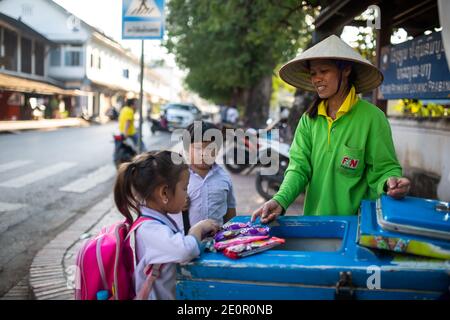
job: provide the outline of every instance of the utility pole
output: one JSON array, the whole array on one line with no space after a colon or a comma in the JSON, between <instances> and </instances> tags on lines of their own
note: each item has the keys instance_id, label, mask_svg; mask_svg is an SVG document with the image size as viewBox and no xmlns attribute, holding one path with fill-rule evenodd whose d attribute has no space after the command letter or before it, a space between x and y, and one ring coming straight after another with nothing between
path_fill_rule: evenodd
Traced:
<instances>
[{"instance_id":1,"label":"utility pole","mask_svg":"<svg viewBox=\"0 0 450 320\"><path fill-rule=\"evenodd\" d=\"M144 70L144 40L141 40L141 55L140 76L140 90L139 117L139 126L138 145L138 149L139 153L142 153L142 135L143 115L143 104L144 106L143 99L143 90Z\"/></svg>"}]
</instances>

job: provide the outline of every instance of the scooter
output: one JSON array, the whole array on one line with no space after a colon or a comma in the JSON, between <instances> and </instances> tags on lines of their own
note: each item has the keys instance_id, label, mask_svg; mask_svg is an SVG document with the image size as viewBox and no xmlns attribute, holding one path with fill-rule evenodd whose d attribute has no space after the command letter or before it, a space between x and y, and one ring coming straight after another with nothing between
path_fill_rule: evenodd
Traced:
<instances>
[{"instance_id":1,"label":"scooter","mask_svg":"<svg viewBox=\"0 0 450 320\"><path fill-rule=\"evenodd\" d=\"M223 158L223 163L228 170L233 173L238 174L244 171L245 169L250 168L250 170L246 173L249 174L259 163L259 153L260 145L258 132L254 128L249 128L247 131L245 136L231 135L227 136Z\"/></svg>"},{"instance_id":2,"label":"scooter","mask_svg":"<svg viewBox=\"0 0 450 320\"><path fill-rule=\"evenodd\" d=\"M117 169L123 163L131 161L138 153L137 147L131 139L132 138L127 138L122 134L118 135L113 135L115 146L113 157L113 161Z\"/></svg>"},{"instance_id":3,"label":"scooter","mask_svg":"<svg viewBox=\"0 0 450 320\"><path fill-rule=\"evenodd\" d=\"M158 119L149 118L149 122L151 123L151 128L150 128L153 135L156 131L169 132L170 132L167 119L164 116L160 116L162 117L158 120Z\"/></svg>"},{"instance_id":4,"label":"scooter","mask_svg":"<svg viewBox=\"0 0 450 320\"><path fill-rule=\"evenodd\" d=\"M264 146L261 152L265 152L264 147L265 148L270 148L270 158L272 161L268 164L262 167L257 173L255 183L257 191L265 200L270 200L278 191L284 178L285 172L289 164L289 151L290 145L283 143L278 143L274 142ZM265 153L269 153L269 149ZM271 172L275 171L275 173Z\"/></svg>"},{"instance_id":5,"label":"scooter","mask_svg":"<svg viewBox=\"0 0 450 320\"><path fill-rule=\"evenodd\" d=\"M238 135L228 136L226 140L231 141L233 138L233 143L227 143L223 156L223 161L225 166L230 172L238 174L247 169L246 174L247 176L256 168L260 166L264 162L261 158L265 156L265 151L270 154L271 150L266 146L272 144L272 132L267 130L263 137L256 129L248 128L244 137Z\"/></svg>"}]
</instances>

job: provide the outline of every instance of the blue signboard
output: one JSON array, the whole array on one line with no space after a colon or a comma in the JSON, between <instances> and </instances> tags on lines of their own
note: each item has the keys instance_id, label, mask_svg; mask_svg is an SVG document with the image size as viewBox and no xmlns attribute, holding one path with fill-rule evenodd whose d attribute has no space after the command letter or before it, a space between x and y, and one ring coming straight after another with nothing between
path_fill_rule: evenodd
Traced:
<instances>
[{"instance_id":1,"label":"blue signboard","mask_svg":"<svg viewBox=\"0 0 450 320\"><path fill-rule=\"evenodd\" d=\"M432 34L418 37L412 40L396 45L382 48L380 66L384 76L384 81L381 88L382 99L399 99L403 98L418 99L442 99L450 97L450 73L441 36L441 32L434 32Z\"/></svg>"},{"instance_id":2,"label":"blue signboard","mask_svg":"<svg viewBox=\"0 0 450 320\"><path fill-rule=\"evenodd\" d=\"M163 38L164 32L164 0L123 0L122 11L122 39L138 39L142 40L146 39L155 40L155 39L159 40Z\"/></svg>"}]
</instances>

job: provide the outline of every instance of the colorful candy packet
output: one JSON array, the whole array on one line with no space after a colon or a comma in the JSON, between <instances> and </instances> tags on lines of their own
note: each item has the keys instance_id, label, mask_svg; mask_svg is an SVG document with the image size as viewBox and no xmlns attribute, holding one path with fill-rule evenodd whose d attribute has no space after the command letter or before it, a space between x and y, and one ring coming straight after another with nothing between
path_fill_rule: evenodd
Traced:
<instances>
[{"instance_id":1,"label":"colorful candy packet","mask_svg":"<svg viewBox=\"0 0 450 320\"><path fill-rule=\"evenodd\" d=\"M216 242L218 242L238 237L255 236L265 236L269 234L270 228L266 226L266 227L258 225L251 225L251 222L247 223L231 223L225 224L222 228L222 230L217 233L214 238Z\"/></svg>"},{"instance_id":2,"label":"colorful candy packet","mask_svg":"<svg viewBox=\"0 0 450 320\"><path fill-rule=\"evenodd\" d=\"M270 238L268 237L270 236L267 235L263 236L244 236L230 239L218 242L215 242L214 247L217 250L222 250L228 247L247 243L265 239Z\"/></svg>"},{"instance_id":3,"label":"colorful candy packet","mask_svg":"<svg viewBox=\"0 0 450 320\"><path fill-rule=\"evenodd\" d=\"M273 237L269 239L265 239L248 243L240 244L228 247L224 249L223 254L230 258L236 259L262 252L284 243L286 240L277 237Z\"/></svg>"}]
</instances>

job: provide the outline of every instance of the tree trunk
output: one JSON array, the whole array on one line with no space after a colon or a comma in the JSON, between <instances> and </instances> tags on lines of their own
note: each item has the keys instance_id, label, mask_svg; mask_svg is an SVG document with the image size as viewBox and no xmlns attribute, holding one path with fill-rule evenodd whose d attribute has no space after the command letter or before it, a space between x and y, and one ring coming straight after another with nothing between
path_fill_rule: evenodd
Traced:
<instances>
[{"instance_id":1,"label":"tree trunk","mask_svg":"<svg viewBox=\"0 0 450 320\"><path fill-rule=\"evenodd\" d=\"M269 114L270 102L272 91L272 74L263 77L255 86L251 87L248 91L248 96L245 110L244 121L247 126L255 128L264 128Z\"/></svg>"}]
</instances>

